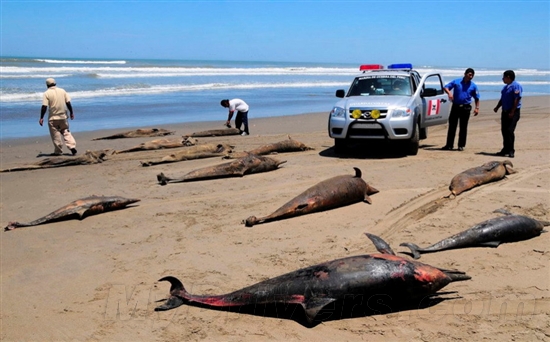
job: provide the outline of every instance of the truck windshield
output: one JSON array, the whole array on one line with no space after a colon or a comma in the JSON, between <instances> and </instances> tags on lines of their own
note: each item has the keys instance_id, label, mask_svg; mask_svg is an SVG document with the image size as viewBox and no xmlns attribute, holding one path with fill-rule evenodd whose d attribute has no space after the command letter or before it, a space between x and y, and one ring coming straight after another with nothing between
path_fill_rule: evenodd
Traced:
<instances>
[{"instance_id":1,"label":"truck windshield","mask_svg":"<svg viewBox=\"0 0 550 342\"><path fill-rule=\"evenodd\" d=\"M410 78L405 76L365 76L356 78L349 90L348 96L361 96L384 95L388 95L411 96L411 89Z\"/></svg>"}]
</instances>

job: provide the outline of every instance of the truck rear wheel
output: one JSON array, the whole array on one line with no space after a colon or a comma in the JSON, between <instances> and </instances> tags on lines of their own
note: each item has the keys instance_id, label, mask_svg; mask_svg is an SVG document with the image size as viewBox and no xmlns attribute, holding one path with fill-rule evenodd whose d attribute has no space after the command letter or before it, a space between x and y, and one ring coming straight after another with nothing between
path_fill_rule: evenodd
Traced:
<instances>
[{"instance_id":1,"label":"truck rear wheel","mask_svg":"<svg viewBox=\"0 0 550 342\"><path fill-rule=\"evenodd\" d=\"M407 155L416 155L418 154L419 144L419 127L418 123L414 123L413 130L411 138L408 140L406 150L407 148Z\"/></svg>"}]
</instances>

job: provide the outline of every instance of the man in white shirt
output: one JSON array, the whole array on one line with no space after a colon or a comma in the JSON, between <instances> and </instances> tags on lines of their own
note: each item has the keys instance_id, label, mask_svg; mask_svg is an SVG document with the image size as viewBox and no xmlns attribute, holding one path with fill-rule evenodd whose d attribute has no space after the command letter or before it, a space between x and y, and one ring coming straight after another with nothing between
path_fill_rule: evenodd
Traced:
<instances>
[{"instance_id":1,"label":"man in white shirt","mask_svg":"<svg viewBox=\"0 0 550 342\"><path fill-rule=\"evenodd\" d=\"M63 141L74 156L77 152L76 148L76 142L69 129L67 118L67 109L69 110L71 120L75 119L70 97L64 89L56 87L56 82L53 78L49 78L45 81L48 88L43 97L39 123L42 127L43 123L43 119L47 109L49 108L48 126L49 128L51 138L55 149L53 155L61 155L62 153Z\"/></svg>"},{"instance_id":2,"label":"man in white shirt","mask_svg":"<svg viewBox=\"0 0 550 342\"><path fill-rule=\"evenodd\" d=\"M226 122L226 126L230 127L230 121L233 116L234 112L237 111L237 114L235 118L235 126L241 131L241 135L244 136L249 135L248 119L248 115L249 107L247 103L240 99L233 99L231 100L225 99L221 101L221 106L225 108L229 108L228 118ZM244 125L244 130L241 130L241 125L245 124Z\"/></svg>"}]
</instances>

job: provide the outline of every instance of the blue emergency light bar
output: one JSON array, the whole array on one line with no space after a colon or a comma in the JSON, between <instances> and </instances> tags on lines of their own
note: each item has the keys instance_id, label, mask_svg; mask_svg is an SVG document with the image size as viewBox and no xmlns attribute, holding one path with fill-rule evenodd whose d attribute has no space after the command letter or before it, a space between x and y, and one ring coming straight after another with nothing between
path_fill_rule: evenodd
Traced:
<instances>
[{"instance_id":1,"label":"blue emergency light bar","mask_svg":"<svg viewBox=\"0 0 550 342\"><path fill-rule=\"evenodd\" d=\"M412 69L413 67L411 63L397 63L399 64L394 64L388 65L387 69Z\"/></svg>"}]
</instances>

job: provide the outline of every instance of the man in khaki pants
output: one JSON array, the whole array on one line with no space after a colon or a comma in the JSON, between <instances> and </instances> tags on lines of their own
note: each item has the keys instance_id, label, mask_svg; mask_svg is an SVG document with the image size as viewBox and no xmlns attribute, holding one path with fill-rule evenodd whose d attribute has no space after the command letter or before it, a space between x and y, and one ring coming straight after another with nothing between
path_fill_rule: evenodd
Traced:
<instances>
[{"instance_id":1,"label":"man in khaki pants","mask_svg":"<svg viewBox=\"0 0 550 342\"><path fill-rule=\"evenodd\" d=\"M69 129L66 110L69 109L71 121L75 118L69 96L64 89L56 87L56 82L53 78L49 78L46 80L47 90L43 96L41 111L39 123L42 127L43 123L43 118L49 106L49 113L48 124L51 138L55 148L53 155L62 155L63 140L68 149L69 148L73 155L77 154L76 146L76 142Z\"/></svg>"}]
</instances>

